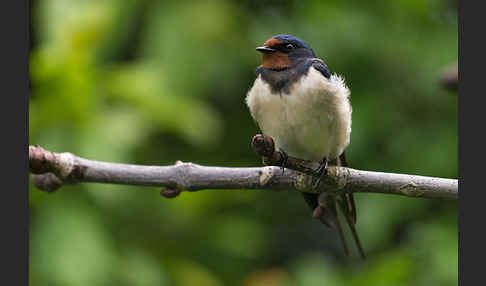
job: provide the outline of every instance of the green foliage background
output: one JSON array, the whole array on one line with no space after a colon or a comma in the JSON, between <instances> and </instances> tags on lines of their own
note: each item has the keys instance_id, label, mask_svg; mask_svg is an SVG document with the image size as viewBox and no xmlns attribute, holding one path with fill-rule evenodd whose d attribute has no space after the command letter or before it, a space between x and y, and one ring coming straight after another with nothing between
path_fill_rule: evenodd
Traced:
<instances>
[{"instance_id":1,"label":"green foliage background","mask_svg":"<svg viewBox=\"0 0 486 286\"><path fill-rule=\"evenodd\" d=\"M30 72L29 141L56 152L70 152L86 158L116 162L164 165L180 160L210 165L235 166L257 166L262 164L249 146L250 139L258 130L243 102L261 57L254 49L272 35L283 33L296 35L308 42L333 71L344 75L352 92L353 132L347 154L351 166L361 169L457 178L457 95L440 89L437 80L442 67L458 61L456 7L444 0L414 1L254 1L32 0ZM54 194L46 194L30 186L30 285L222 285L457 285L457 202L357 193L358 229L369 259L364 263L356 256L345 258L336 234L312 219L310 210L299 195L293 192L213 191L185 193L173 200L162 199L157 188L94 184L65 186Z\"/></svg>"}]
</instances>

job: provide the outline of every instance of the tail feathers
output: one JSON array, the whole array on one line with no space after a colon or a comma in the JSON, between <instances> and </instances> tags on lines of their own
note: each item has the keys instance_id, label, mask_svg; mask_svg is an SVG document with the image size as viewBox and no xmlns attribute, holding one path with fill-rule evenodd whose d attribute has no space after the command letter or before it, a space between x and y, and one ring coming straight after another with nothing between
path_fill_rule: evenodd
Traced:
<instances>
[{"instance_id":1,"label":"tail feathers","mask_svg":"<svg viewBox=\"0 0 486 286\"><path fill-rule=\"evenodd\" d=\"M347 243L338 215L336 211L336 207L335 204L332 208L333 210L331 211L334 219L334 223L337 231L342 243L344 252L346 256L349 256L349 249Z\"/></svg>"},{"instance_id":2,"label":"tail feathers","mask_svg":"<svg viewBox=\"0 0 486 286\"><path fill-rule=\"evenodd\" d=\"M336 199L328 197L330 198L326 199L328 207L324 208L321 208L318 217L320 221L328 227L336 229L340 238L342 242L344 252L346 256L349 256L349 250L342 226L339 219L336 208ZM301 193L307 203L312 210L316 210L319 205L318 198L320 194L306 193Z\"/></svg>"},{"instance_id":3,"label":"tail feathers","mask_svg":"<svg viewBox=\"0 0 486 286\"><path fill-rule=\"evenodd\" d=\"M353 193L345 193L337 198L333 196L327 196L324 198L326 207L317 208L319 205L319 194L307 193L301 193L309 206L314 212L313 216L317 216L322 223L331 228L336 229L343 245L344 253L349 257L349 249L338 215L336 204L339 205L340 209L342 212L350 229L360 256L364 260L366 257L356 230L355 224L356 224L356 209ZM334 164L340 166L348 166L344 152L336 159Z\"/></svg>"},{"instance_id":4,"label":"tail feathers","mask_svg":"<svg viewBox=\"0 0 486 286\"><path fill-rule=\"evenodd\" d=\"M360 240L355 227L357 218L356 212L356 208L354 200L354 197L352 193L348 193L341 195L341 200L338 202L350 229L360 255L363 260L366 259ZM339 156L338 165L342 166L347 167L348 165L345 154L345 151Z\"/></svg>"},{"instance_id":5,"label":"tail feathers","mask_svg":"<svg viewBox=\"0 0 486 286\"><path fill-rule=\"evenodd\" d=\"M353 224L356 224L357 216L356 212L356 208L354 200L354 197L352 193L347 193L343 195L342 194L342 199L345 201L347 209L347 211L352 220Z\"/></svg>"},{"instance_id":6,"label":"tail feathers","mask_svg":"<svg viewBox=\"0 0 486 286\"><path fill-rule=\"evenodd\" d=\"M357 248L361 258L365 261L366 257L363 249L358 235L355 226L355 219L353 219L352 214L348 211L347 207L346 202L342 201L337 202L340 206L348 225L350 229Z\"/></svg>"},{"instance_id":7,"label":"tail feathers","mask_svg":"<svg viewBox=\"0 0 486 286\"><path fill-rule=\"evenodd\" d=\"M356 224L357 217L356 212L356 208L354 200L354 197L352 193L347 193L342 196L343 200L346 202L347 207L346 211L342 210L347 217L348 213L351 217L354 224ZM337 161L337 165L345 167L349 166L348 165L345 154L345 152L343 152L339 157Z\"/></svg>"}]
</instances>

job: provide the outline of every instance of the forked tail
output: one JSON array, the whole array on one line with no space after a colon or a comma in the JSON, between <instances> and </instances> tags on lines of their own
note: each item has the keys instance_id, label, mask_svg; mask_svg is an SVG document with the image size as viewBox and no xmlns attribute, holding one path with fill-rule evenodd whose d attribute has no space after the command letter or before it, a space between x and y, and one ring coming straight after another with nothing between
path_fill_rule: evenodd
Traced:
<instances>
[{"instance_id":1,"label":"forked tail","mask_svg":"<svg viewBox=\"0 0 486 286\"><path fill-rule=\"evenodd\" d=\"M353 193L347 193L343 194L338 197L331 195L326 195L326 193L321 194L321 203L319 203L319 194L309 193L301 193L309 206L314 212L313 217L319 218L320 221L327 226L336 229L343 245L344 252L348 257L349 253L349 250L345 236L339 218L336 205L339 205L341 211L349 227L359 253L360 257L364 260L366 257L356 230L356 210ZM347 164L344 152L335 160L335 164L339 166L347 166Z\"/></svg>"},{"instance_id":2,"label":"forked tail","mask_svg":"<svg viewBox=\"0 0 486 286\"><path fill-rule=\"evenodd\" d=\"M347 193L342 195L341 196L341 200L338 200L338 203L345 218L350 229L360 255L363 260L366 259L360 240L355 227L356 223L356 210L353 193ZM344 152L339 156L338 165L345 167L348 166Z\"/></svg>"}]
</instances>

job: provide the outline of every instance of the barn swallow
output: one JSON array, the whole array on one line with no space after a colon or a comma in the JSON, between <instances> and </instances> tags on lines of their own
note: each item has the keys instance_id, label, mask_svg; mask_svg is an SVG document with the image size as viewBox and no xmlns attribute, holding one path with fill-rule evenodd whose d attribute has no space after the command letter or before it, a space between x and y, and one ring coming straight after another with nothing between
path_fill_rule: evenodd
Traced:
<instances>
[{"instance_id":1,"label":"barn swallow","mask_svg":"<svg viewBox=\"0 0 486 286\"><path fill-rule=\"evenodd\" d=\"M256 78L246 97L246 102L253 117L264 134L273 138L276 146L283 155L291 155L298 158L317 161L321 163L317 172L321 175L327 174L327 165L347 166L344 149L349 145L351 129L351 117L352 109L349 101L350 91L341 76L331 73L323 60L317 58L309 45L297 37L289 35L278 35L269 39L261 46L255 49L262 54L262 64L256 68ZM329 227L336 229L342 242L345 254L350 255L338 215L337 208L341 210L350 229L360 255L364 260L365 256L355 227L356 221L356 211L353 194L349 193L338 195L325 194L320 196L317 194L301 192L305 200L314 211L312 215Z\"/></svg>"}]
</instances>

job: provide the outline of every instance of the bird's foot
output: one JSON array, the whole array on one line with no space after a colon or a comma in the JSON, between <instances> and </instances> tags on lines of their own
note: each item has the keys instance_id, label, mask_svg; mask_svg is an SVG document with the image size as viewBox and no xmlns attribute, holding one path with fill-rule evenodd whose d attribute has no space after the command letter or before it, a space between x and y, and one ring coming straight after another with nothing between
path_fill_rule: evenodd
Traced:
<instances>
[{"instance_id":1,"label":"bird's foot","mask_svg":"<svg viewBox=\"0 0 486 286\"><path fill-rule=\"evenodd\" d=\"M313 181L313 186L312 184L313 189L317 189L319 186L320 185L322 176L328 174L328 161L326 157L322 160L322 161L319 167L316 171L316 172L318 176L316 179L314 176Z\"/></svg>"},{"instance_id":2,"label":"bird's foot","mask_svg":"<svg viewBox=\"0 0 486 286\"><path fill-rule=\"evenodd\" d=\"M323 208L321 206L317 206L313 211L312 216L312 218L317 219L318 219L323 216Z\"/></svg>"},{"instance_id":3,"label":"bird's foot","mask_svg":"<svg viewBox=\"0 0 486 286\"><path fill-rule=\"evenodd\" d=\"M285 167L288 161L288 157L289 157L287 153L281 148L279 148L278 152L279 152L282 158L281 168L282 172L282 176L284 173Z\"/></svg>"}]
</instances>

